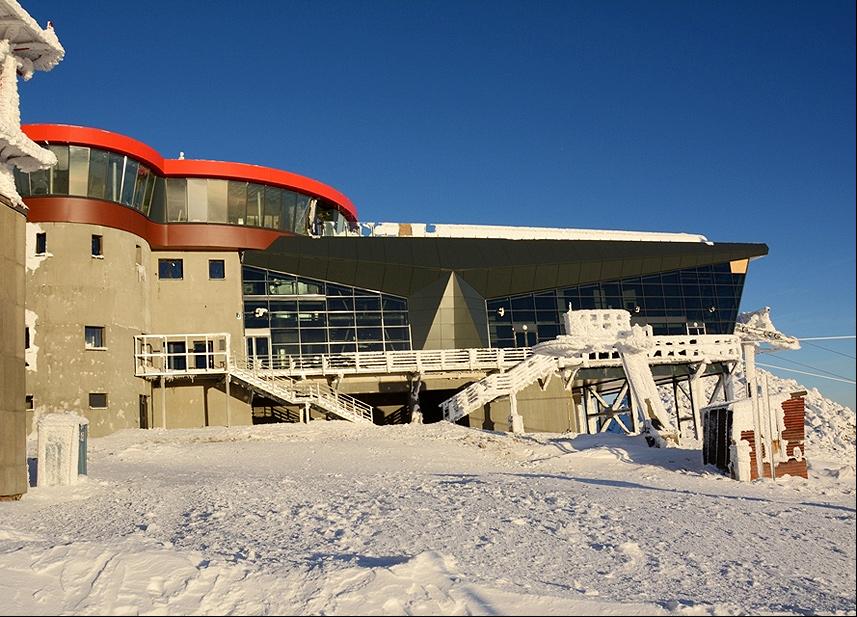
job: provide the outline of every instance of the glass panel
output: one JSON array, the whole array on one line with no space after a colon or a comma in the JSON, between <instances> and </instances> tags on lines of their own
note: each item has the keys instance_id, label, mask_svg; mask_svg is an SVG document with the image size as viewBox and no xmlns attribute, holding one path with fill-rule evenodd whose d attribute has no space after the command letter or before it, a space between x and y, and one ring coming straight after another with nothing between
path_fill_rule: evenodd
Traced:
<instances>
[{"instance_id":1,"label":"glass panel","mask_svg":"<svg viewBox=\"0 0 857 617\"><path fill-rule=\"evenodd\" d=\"M244 225L246 214L247 190L247 182L228 181L227 210L227 223Z\"/></svg>"},{"instance_id":2,"label":"glass panel","mask_svg":"<svg viewBox=\"0 0 857 617\"><path fill-rule=\"evenodd\" d=\"M70 165L69 180L69 194L77 196L86 196L88 187L89 167L89 158L90 150L88 147L72 146L69 146L69 161ZM31 191L32 189L32 173L31 175Z\"/></svg>"},{"instance_id":3,"label":"glass panel","mask_svg":"<svg viewBox=\"0 0 857 617\"><path fill-rule=\"evenodd\" d=\"M359 312L364 311L379 311L381 308L381 303L379 295L374 297L359 297L355 298L355 310Z\"/></svg>"},{"instance_id":4,"label":"glass panel","mask_svg":"<svg viewBox=\"0 0 857 617\"><path fill-rule=\"evenodd\" d=\"M183 222L187 221L187 186L186 179L182 178L166 178L167 207L167 222Z\"/></svg>"},{"instance_id":5,"label":"glass panel","mask_svg":"<svg viewBox=\"0 0 857 617\"><path fill-rule=\"evenodd\" d=\"M282 200L281 198L282 190L274 187L265 187L265 204L263 226L272 229L280 229L282 214Z\"/></svg>"},{"instance_id":6,"label":"glass panel","mask_svg":"<svg viewBox=\"0 0 857 617\"><path fill-rule=\"evenodd\" d=\"M130 206L133 204L134 192L137 180L137 176L139 165L137 162L126 158L121 195L121 203Z\"/></svg>"},{"instance_id":7,"label":"glass panel","mask_svg":"<svg viewBox=\"0 0 857 617\"><path fill-rule=\"evenodd\" d=\"M90 151L88 185L87 194L91 198L103 199L107 198L106 192L107 186L108 162L108 153L105 151L93 149Z\"/></svg>"},{"instance_id":8,"label":"glass panel","mask_svg":"<svg viewBox=\"0 0 857 617\"><path fill-rule=\"evenodd\" d=\"M137 211L145 212L145 201L147 190L147 186L151 173L149 169L142 165L139 165L138 170L135 193L133 202L133 206ZM151 194L149 191L149 197Z\"/></svg>"},{"instance_id":9,"label":"glass panel","mask_svg":"<svg viewBox=\"0 0 857 617\"><path fill-rule=\"evenodd\" d=\"M69 149L67 145L50 145L49 149L56 155L58 163L51 169L51 193L59 195L67 195L69 187Z\"/></svg>"},{"instance_id":10,"label":"glass panel","mask_svg":"<svg viewBox=\"0 0 857 617\"><path fill-rule=\"evenodd\" d=\"M226 180L208 179L207 182L208 206L208 212L207 221L211 223L227 223L227 204L228 184Z\"/></svg>"},{"instance_id":11,"label":"glass panel","mask_svg":"<svg viewBox=\"0 0 857 617\"><path fill-rule=\"evenodd\" d=\"M153 220L160 222L165 222L166 195L165 180L163 177L155 176L154 179L152 198L149 210L149 217Z\"/></svg>"},{"instance_id":12,"label":"glass panel","mask_svg":"<svg viewBox=\"0 0 857 617\"><path fill-rule=\"evenodd\" d=\"M30 187L31 195L48 195L50 190L49 181L49 170L38 170L29 174L30 178Z\"/></svg>"},{"instance_id":13,"label":"glass panel","mask_svg":"<svg viewBox=\"0 0 857 617\"><path fill-rule=\"evenodd\" d=\"M125 156L113 153L108 153L107 158L107 171L105 193L105 199L118 203L121 201L121 186L125 163Z\"/></svg>"},{"instance_id":14,"label":"glass panel","mask_svg":"<svg viewBox=\"0 0 857 617\"><path fill-rule=\"evenodd\" d=\"M188 215L188 222L207 222L207 180L198 178L187 178L187 185Z\"/></svg>"},{"instance_id":15,"label":"glass panel","mask_svg":"<svg viewBox=\"0 0 857 617\"><path fill-rule=\"evenodd\" d=\"M295 214L297 194L291 191L285 190L281 190L283 218L280 229L287 231L295 231Z\"/></svg>"},{"instance_id":16,"label":"glass panel","mask_svg":"<svg viewBox=\"0 0 857 617\"><path fill-rule=\"evenodd\" d=\"M19 194L23 197L30 196L30 186L29 173L21 172L18 168L13 166L16 189Z\"/></svg>"},{"instance_id":17,"label":"glass panel","mask_svg":"<svg viewBox=\"0 0 857 617\"><path fill-rule=\"evenodd\" d=\"M295 232L302 234L307 234L309 225L308 220L308 216L310 200L308 196L298 194L296 195L295 216Z\"/></svg>"},{"instance_id":18,"label":"glass panel","mask_svg":"<svg viewBox=\"0 0 857 617\"><path fill-rule=\"evenodd\" d=\"M260 185L250 183L247 187L247 217L246 224L250 226L260 226L262 218L262 209L264 193L264 187Z\"/></svg>"}]
</instances>

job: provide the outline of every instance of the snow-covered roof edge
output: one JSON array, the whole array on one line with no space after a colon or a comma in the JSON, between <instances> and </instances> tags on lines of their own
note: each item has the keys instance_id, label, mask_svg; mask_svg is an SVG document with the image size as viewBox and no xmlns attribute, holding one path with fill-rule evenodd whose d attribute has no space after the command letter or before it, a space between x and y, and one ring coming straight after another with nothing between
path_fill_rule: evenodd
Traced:
<instances>
[{"instance_id":1,"label":"snow-covered roof edge","mask_svg":"<svg viewBox=\"0 0 857 617\"><path fill-rule=\"evenodd\" d=\"M370 236L471 238L513 239L524 240L541 239L580 240L647 241L666 242L701 243L712 244L704 235L675 232L657 232L538 227L452 224L402 223L388 222L360 222L361 235Z\"/></svg>"},{"instance_id":2,"label":"snow-covered roof edge","mask_svg":"<svg viewBox=\"0 0 857 617\"><path fill-rule=\"evenodd\" d=\"M5 23L5 36L0 33L0 38L6 38L12 43L13 52L24 60L21 72L24 78L28 80L34 70L40 70L49 71L63 59L65 51L49 22L47 28L42 28L34 18L23 8L17 0L0 0L0 16L10 16L19 23Z\"/></svg>"}]
</instances>

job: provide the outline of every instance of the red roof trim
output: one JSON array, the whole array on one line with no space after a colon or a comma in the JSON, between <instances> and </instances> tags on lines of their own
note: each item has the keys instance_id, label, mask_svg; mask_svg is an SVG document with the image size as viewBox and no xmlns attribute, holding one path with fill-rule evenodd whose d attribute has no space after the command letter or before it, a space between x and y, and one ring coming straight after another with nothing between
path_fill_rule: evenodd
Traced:
<instances>
[{"instance_id":1,"label":"red roof trim","mask_svg":"<svg viewBox=\"0 0 857 617\"><path fill-rule=\"evenodd\" d=\"M186 159L165 159L155 150L146 144L130 137L100 129L68 125L46 124L32 124L22 126L23 132L35 142L65 143L90 146L117 152L141 161L152 167L162 175L170 177L206 177L255 182L291 189L333 202L352 221L358 220L355 206L345 195L333 188L316 180L283 170L242 163Z\"/></svg>"}]
</instances>

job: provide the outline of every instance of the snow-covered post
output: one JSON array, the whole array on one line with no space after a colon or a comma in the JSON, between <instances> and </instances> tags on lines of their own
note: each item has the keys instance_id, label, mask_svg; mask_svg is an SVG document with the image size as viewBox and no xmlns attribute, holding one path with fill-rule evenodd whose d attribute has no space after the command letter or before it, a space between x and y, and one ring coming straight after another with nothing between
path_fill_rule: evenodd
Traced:
<instances>
[{"instance_id":1,"label":"snow-covered post","mask_svg":"<svg viewBox=\"0 0 857 617\"><path fill-rule=\"evenodd\" d=\"M516 434L520 434L524 433L524 426L523 417L518 413L517 406L517 400L516 393L512 392L509 396L510 408L510 415L508 419L508 423L512 433Z\"/></svg>"},{"instance_id":2,"label":"snow-covered post","mask_svg":"<svg viewBox=\"0 0 857 617\"><path fill-rule=\"evenodd\" d=\"M42 416L38 422L38 450L37 487L68 485L78 483L78 477L80 446L80 427L89 424L86 418L70 413L50 413Z\"/></svg>"}]
</instances>

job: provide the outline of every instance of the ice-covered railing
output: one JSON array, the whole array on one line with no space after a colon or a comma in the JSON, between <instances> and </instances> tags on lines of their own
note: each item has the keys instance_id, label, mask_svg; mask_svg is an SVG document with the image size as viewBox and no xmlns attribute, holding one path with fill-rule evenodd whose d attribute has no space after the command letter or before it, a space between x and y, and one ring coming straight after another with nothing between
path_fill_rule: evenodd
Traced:
<instances>
[{"instance_id":1,"label":"ice-covered railing","mask_svg":"<svg viewBox=\"0 0 857 617\"><path fill-rule=\"evenodd\" d=\"M785 334L778 330L774 325L770 316L770 306L754 311L740 313L737 318L735 332L742 340L759 344L765 343L777 349L794 350L800 349L800 343L798 339Z\"/></svg>"},{"instance_id":2,"label":"ice-covered railing","mask_svg":"<svg viewBox=\"0 0 857 617\"><path fill-rule=\"evenodd\" d=\"M230 335L226 333L198 333L196 334L155 334L135 336L135 375L141 377L173 376L207 374L221 374L229 372L231 355L230 344Z\"/></svg>"},{"instance_id":3,"label":"ice-covered railing","mask_svg":"<svg viewBox=\"0 0 857 617\"><path fill-rule=\"evenodd\" d=\"M691 233L656 232L562 228L446 224L376 222L360 222L360 235L380 237L432 237L455 238L479 238L529 240L594 240L710 243L705 236Z\"/></svg>"}]
</instances>

